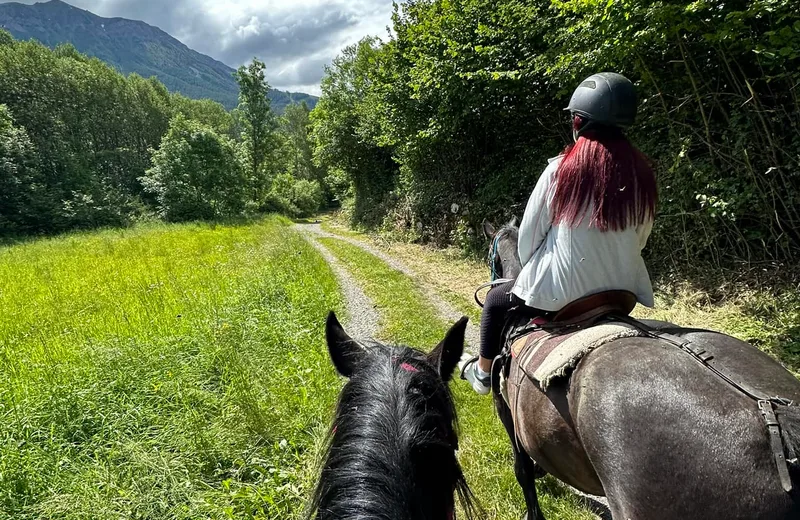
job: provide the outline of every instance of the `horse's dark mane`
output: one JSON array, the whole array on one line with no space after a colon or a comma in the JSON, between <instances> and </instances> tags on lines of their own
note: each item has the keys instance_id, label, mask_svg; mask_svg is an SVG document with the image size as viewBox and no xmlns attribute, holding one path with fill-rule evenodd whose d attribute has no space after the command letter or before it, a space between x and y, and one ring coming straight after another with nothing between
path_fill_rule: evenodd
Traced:
<instances>
[{"instance_id":1,"label":"horse's dark mane","mask_svg":"<svg viewBox=\"0 0 800 520\"><path fill-rule=\"evenodd\" d=\"M453 492L456 491L468 516L474 512L472 496L455 455L457 446L456 409L449 388L422 354L407 347L389 347L378 344L366 346L370 352L345 386L340 396L333 425L328 436L325 460L320 479L313 496L308 516L322 520L345 519L385 519L389 520L442 519L454 508Z\"/></svg>"}]
</instances>

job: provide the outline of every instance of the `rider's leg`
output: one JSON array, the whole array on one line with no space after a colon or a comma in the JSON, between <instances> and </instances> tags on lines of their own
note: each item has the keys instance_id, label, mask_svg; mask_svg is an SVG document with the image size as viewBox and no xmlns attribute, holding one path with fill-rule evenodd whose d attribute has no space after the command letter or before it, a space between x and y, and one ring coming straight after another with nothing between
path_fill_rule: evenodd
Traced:
<instances>
[{"instance_id":1,"label":"rider's leg","mask_svg":"<svg viewBox=\"0 0 800 520\"><path fill-rule=\"evenodd\" d=\"M524 303L523 301L511 293L515 281L496 286L489 291L485 300L481 318L480 342L480 356L478 360L478 367L483 372L488 374L491 370L492 361L499 352L503 327L507 311Z\"/></svg>"},{"instance_id":2,"label":"rider's leg","mask_svg":"<svg viewBox=\"0 0 800 520\"><path fill-rule=\"evenodd\" d=\"M466 379L472 386L473 390L482 395L488 394L491 390L491 378L490 374L493 360L499 352L503 328L505 323L506 313L512 308L525 303L510 292L514 285L514 281L493 287L487 295L482 312L480 337L481 341L479 356L476 361L472 360L462 366L462 378Z\"/></svg>"}]
</instances>

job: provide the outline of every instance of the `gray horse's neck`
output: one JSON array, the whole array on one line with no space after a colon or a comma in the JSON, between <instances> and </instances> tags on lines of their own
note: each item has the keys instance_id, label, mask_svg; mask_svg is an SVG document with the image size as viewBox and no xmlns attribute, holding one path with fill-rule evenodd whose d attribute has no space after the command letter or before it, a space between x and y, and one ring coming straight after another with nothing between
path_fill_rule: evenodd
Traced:
<instances>
[{"instance_id":1,"label":"gray horse's neck","mask_svg":"<svg viewBox=\"0 0 800 520\"><path fill-rule=\"evenodd\" d=\"M498 233L501 237L498 243L498 254L502 263L503 273L503 278L516 279L519 275L522 269L522 265L518 253L518 228L510 226L506 226Z\"/></svg>"}]
</instances>

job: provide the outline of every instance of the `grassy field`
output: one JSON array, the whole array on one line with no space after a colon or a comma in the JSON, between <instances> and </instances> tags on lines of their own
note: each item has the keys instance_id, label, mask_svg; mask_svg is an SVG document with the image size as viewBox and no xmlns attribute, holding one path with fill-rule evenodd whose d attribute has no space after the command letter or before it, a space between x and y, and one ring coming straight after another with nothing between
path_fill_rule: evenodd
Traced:
<instances>
[{"instance_id":1,"label":"grassy field","mask_svg":"<svg viewBox=\"0 0 800 520\"><path fill-rule=\"evenodd\" d=\"M149 225L129 229L70 235L0 249L0 456L0 518L116 519L127 518L292 518L300 515L313 473L316 451L340 385L328 360L323 337L324 315L341 304L336 280L320 256L283 219L273 218L249 226Z\"/></svg>"},{"instance_id":2,"label":"grassy field","mask_svg":"<svg viewBox=\"0 0 800 520\"><path fill-rule=\"evenodd\" d=\"M329 309L344 309L336 280L322 258L284 219L275 217L247 225L143 225L130 229L80 233L0 248L0 493L0 519L24 519L299 518L316 475L319 451L341 383L328 360L323 337L324 316ZM716 328L756 342L797 370L796 330L799 314L793 292L772 299L755 291L719 304L710 303L704 293L679 285L659 289L659 309L647 315L686 324ZM472 487L491 519L516 519L522 515L522 497L512 473L509 442L487 399L474 395L464 384L454 383L461 425L460 459ZM426 349L438 342L447 327L416 282L360 249L339 239L320 239L362 285L381 313L381 338ZM471 299L472 288L486 277L485 266L452 253L414 245L379 242L380 246L414 270L454 306L475 320L479 315ZM543 508L550 518L580 520L592 517L564 487L552 478L540 481ZM333 231L370 242L370 237L328 226Z\"/></svg>"}]
</instances>

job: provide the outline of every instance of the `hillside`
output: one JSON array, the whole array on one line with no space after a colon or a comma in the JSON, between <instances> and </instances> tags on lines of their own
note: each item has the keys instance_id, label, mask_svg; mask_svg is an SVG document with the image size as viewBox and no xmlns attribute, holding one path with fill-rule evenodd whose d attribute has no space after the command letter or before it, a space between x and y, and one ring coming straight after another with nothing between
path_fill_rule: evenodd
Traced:
<instances>
[{"instance_id":1,"label":"hillside","mask_svg":"<svg viewBox=\"0 0 800 520\"><path fill-rule=\"evenodd\" d=\"M219 102L229 109L237 106L238 88L232 76L232 68L210 57L194 51L162 30L143 22L119 18L102 18L88 11L77 8L58 0L30 5L15 3L0 4L0 26L20 40L35 39L51 47L64 43L71 43L81 52L98 58L114 66L125 74L134 72L146 77L155 76L171 90L196 99L209 98ZM305 101L312 108L318 98L302 93L291 93L273 89L270 94L273 108L280 113L287 104Z\"/></svg>"}]
</instances>

